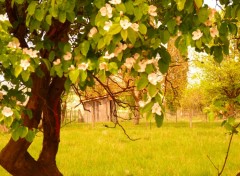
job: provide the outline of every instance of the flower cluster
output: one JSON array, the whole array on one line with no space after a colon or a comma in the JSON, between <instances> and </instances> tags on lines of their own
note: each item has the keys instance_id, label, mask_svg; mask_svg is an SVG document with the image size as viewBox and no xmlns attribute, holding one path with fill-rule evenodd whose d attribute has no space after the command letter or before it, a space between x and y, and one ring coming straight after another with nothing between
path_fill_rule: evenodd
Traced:
<instances>
[{"instance_id":1,"label":"flower cluster","mask_svg":"<svg viewBox=\"0 0 240 176\"><path fill-rule=\"evenodd\" d=\"M24 59L23 61L23 58L20 62L20 66L24 69L22 70L28 70L26 69L30 66L30 62L28 60Z\"/></svg>"},{"instance_id":2,"label":"flower cluster","mask_svg":"<svg viewBox=\"0 0 240 176\"><path fill-rule=\"evenodd\" d=\"M11 42L9 42L7 46L10 48L15 49L21 49L19 41L17 38L13 38Z\"/></svg>"},{"instance_id":3,"label":"flower cluster","mask_svg":"<svg viewBox=\"0 0 240 176\"><path fill-rule=\"evenodd\" d=\"M108 18L112 18L112 10L113 10L110 4L106 3L106 5L100 9L100 12L102 16L107 16Z\"/></svg>"},{"instance_id":4,"label":"flower cluster","mask_svg":"<svg viewBox=\"0 0 240 176\"><path fill-rule=\"evenodd\" d=\"M200 29L195 30L197 31L192 32L192 36L193 34L192 38L193 40L197 40L201 38L203 35L203 34L200 30Z\"/></svg>"},{"instance_id":5,"label":"flower cluster","mask_svg":"<svg viewBox=\"0 0 240 176\"><path fill-rule=\"evenodd\" d=\"M155 114L161 115L162 114L161 110L162 112L161 105L160 107L159 103L154 103L154 105L152 107L152 113L157 113Z\"/></svg>"},{"instance_id":6,"label":"flower cluster","mask_svg":"<svg viewBox=\"0 0 240 176\"><path fill-rule=\"evenodd\" d=\"M71 60L72 56L73 55L69 52L65 52L67 53L64 55L63 54L63 58L66 62L67 61Z\"/></svg>"},{"instance_id":7,"label":"flower cluster","mask_svg":"<svg viewBox=\"0 0 240 176\"><path fill-rule=\"evenodd\" d=\"M90 32L88 33L88 37L90 37L90 38L94 36L98 31L96 27L92 27L94 28L91 28Z\"/></svg>"},{"instance_id":8,"label":"flower cluster","mask_svg":"<svg viewBox=\"0 0 240 176\"><path fill-rule=\"evenodd\" d=\"M23 54L27 54L28 55L32 58L34 58L38 57L37 53L39 52L35 50L33 50L30 48L31 49L25 48L23 48Z\"/></svg>"},{"instance_id":9,"label":"flower cluster","mask_svg":"<svg viewBox=\"0 0 240 176\"><path fill-rule=\"evenodd\" d=\"M89 65L88 63L84 63L84 62L80 64L79 63L78 68L79 70L83 70L83 71L87 70L87 69Z\"/></svg>"},{"instance_id":10,"label":"flower cluster","mask_svg":"<svg viewBox=\"0 0 240 176\"><path fill-rule=\"evenodd\" d=\"M148 76L148 81L152 84L156 86L157 84L158 83L162 81L163 79L162 75L160 74L162 73L150 73Z\"/></svg>"},{"instance_id":11,"label":"flower cluster","mask_svg":"<svg viewBox=\"0 0 240 176\"><path fill-rule=\"evenodd\" d=\"M110 52L106 51L104 56L103 57L103 58L107 59L111 59L116 55L113 53L109 54L109 53Z\"/></svg>"},{"instance_id":12,"label":"flower cluster","mask_svg":"<svg viewBox=\"0 0 240 176\"><path fill-rule=\"evenodd\" d=\"M13 112L11 108L4 106L3 110L2 108L2 113L5 117L9 117L13 115Z\"/></svg>"}]
</instances>

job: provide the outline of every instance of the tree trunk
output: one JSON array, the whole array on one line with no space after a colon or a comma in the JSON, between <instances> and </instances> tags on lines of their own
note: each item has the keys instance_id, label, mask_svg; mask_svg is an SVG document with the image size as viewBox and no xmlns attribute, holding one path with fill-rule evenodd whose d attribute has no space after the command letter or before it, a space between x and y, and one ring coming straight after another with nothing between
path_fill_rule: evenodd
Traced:
<instances>
[{"instance_id":1,"label":"tree trunk","mask_svg":"<svg viewBox=\"0 0 240 176\"><path fill-rule=\"evenodd\" d=\"M0 155L0 165L13 175L22 176L32 176L33 172L35 176L43 176L47 175L45 170L41 167L38 164L31 156L27 151L31 143L30 143L24 139L20 139L17 141L13 141L11 138L7 145L1 150ZM28 103L26 107L32 110L33 118L30 119L27 115L23 114L22 117L24 125L30 129L37 128L40 121L42 112L42 108L44 104L44 100L47 94L48 86L50 79L46 74L44 78L40 78L35 75L32 76L33 84L32 91L32 95L29 99Z\"/></svg>"},{"instance_id":2,"label":"tree trunk","mask_svg":"<svg viewBox=\"0 0 240 176\"><path fill-rule=\"evenodd\" d=\"M139 105L139 98L140 94L139 91L136 90L136 88L134 88L133 95L135 102L134 116L133 123L136 125L140 124L139 123L140 118Z\"/></svg>"},{"instance_id":3,"label":"tree trunk","mask_svg":"<svg viewBox=\"0 0 240 176\"><path fill-rule=\"evenodd\" d=\"M57 176L62 175L59 171L56 164L56 155L58 150L58 146L60 141L60 137L61 107L60 101L61 95L62 94L64 90L64 86L65 78L61 78L55 77L57 78L54 78L51 84L49 89L45 107L43 109L43 128L44 134L43 143L43 147L39 157L38 161L37 161L40 166L47 170L49 176Z\"/></svg>"}]
</instances>

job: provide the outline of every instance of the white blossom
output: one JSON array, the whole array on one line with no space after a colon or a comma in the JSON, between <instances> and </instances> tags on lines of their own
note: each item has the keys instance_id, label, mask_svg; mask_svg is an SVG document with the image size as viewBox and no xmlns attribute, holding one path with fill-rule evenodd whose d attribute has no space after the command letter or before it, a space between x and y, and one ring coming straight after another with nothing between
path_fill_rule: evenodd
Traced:
<instances>
[{"instance_id":1,"label":"white blossom","mask_svg":"<svg viewBox=\"0 0 240 176\"><path fill-rule=\"evenodd\" d=\"M146 60L143 60L138 63L138 64L140 68L139 68L138 72L145 72L145 71L147 64Z\"/></svg>"},{"instance_id":2,"label":"white blossom","mask_svg":"<svg viewBox=\"0 0 240 176\"><path fill-rule=\"evenodd\" d=\"M152 113L157 113L155 114L161 115L162 114L161 110L161 106L157 103L154 103L153 107L152 105Z\"/></svg>"},{"instance_id":3,"label":"white blossom","mask_svg":"<svg viewBox=\"0 0 240 176\"><path fill-rule=\"evenodd\" d=\"M163 79L161 75L156 73L150 73L148 76L148 80L151 84L156 85L157 85L158 82L162 81L162 79Z\"/></svg>"},{"instance_id":4,"label":"white blossom","mask_svg":"<svg viewBox=\"0 0 240 176\"><path fill-rule=\"evenodd\" d=\"M72 65L67 69L70 70L74 70L76 68L74 67L76 66Z\"/></svg>"},{"instance_id":5,"label":"white blossom","mask_svg":"<svg viewBox=\"0 0 240 176\"><path fill-rule=\"evenodd\" d=\"M150 25L156 29L159 28L162 23L160 22L162 21L159 21L155 20L155 18L151 16L150 19Z\"/></svg>"},{"instance_id":6,"label":"white blossom","mask_svg":"<svg viewBox=\"0 0 240 176\"><path fill-rule=\"evenodd\" d=\"M13 112L11 108L5 106L2 111L2 113L5 117L9 117L13 115Z\"/></svg>"},{"instance_id":7,"label":"white blossom","mask_svg":"<svg viewBox=\"0 0 240 176\"><path fill-rule=\"evenodd\" d=\"M124 64L128 69L131 69L135 63L137 61L132 57L128 57L130 58L127 58Z\"/></svg>"},{"instance_id":8,"label":"white blossom","mask_svg":"<svg viewBox=\"0 0 240 176\"><path fill-rule=\"evenodd\" d=\"M96 27L92 27L94 28L91 28L89 34L88 32L88 37L92 38L98 31Z\"/></svg>"},{"instance_id":9,"label":"white blossom","mask_svg":"<svg viewBox=\"0 0 240 176\"><path fill-rule=\"evenodd\" d=\"M150 5L148 10L148 14L152 16L157 16L157 11L156 13L157 7L153 5Z\"/></svg>"},{"instance_id":10,"label":"white blossom","mask_svg":"<svg viewBox=\"0 0 240 176\"><path fill-rule=\"evenodd\" d=\"M138 103L140 107L143 107L149 103L150 103L152 98L148 95L148 97L147 101L140 100Z\"/></svg>"},{"instance_id":11,"label":"white blossom","mask_svg":"<svg viewBox=\"0 0 240 176\"><path fill-rule=\"evenodd\" d=\"M114 53L109 54L108 51L106 51L104 56L102 57L106 59L110 59L114 57L115 56Z\"/></svg>"},{"instance_id":12,"label":"white blossom","mask_svg":"<svg viewBox=\"0 0 240 176\"><path fill-rule=\"evenodd\" d=\"M55 65L59 65L61 62L62 61L58 58L57 60L53 61L54 66Z\"/></svg>"},{"instance_id":13,"label":"white blossom","mask_svg":"<svg viewBox=\"0 0 240 176\"><path fill-rule=\"evenodd\" d=\"M106 3L106 5L100 9L100 12L102 16L108 16L108 18L111 18L112 16L112 8L110 4Z\"/></svg>"},{"instance_id":14,"label":"white blossom","mask_svg":"<svg viewBox=\"0 0 240 176\"><path fill-rule=\"evenodd\" d=\"M87 69L89 65L88 63L82 63L78 65L78 69L81 70L85 70L83 71L87 70Z\"/></svg>"},{"instance_id":15,"label":"white blossom","mask_svg":"<svg viewBox=\"0 0 240 176\"><path fill-rule=\"evenodd\" d=\"M115 56L118 56L119 52L120 53L127 48L127 45L126 44L122 44L121 42L117 45L119 46L115 48L114 53Z\"/></svg>"},{"instance_id":16,"label":"white blossom","mask_svg":"<svg viewBox=\"0 0 240 176\"><path fill-rule=\"evenodd\" d=\"M176 24L179 26L182 22L181 18L182 17L178 16L174 19L176 20Z\"/></svg>"},{"instance_id":17,"label":"white blossom","mask_svg":"<svg viewBox=\"0 0 240 176\"><path fill-rule=\"evenodd\" d=\"M67 61L71 60L72 56L73 55L69 52L66 52L66 53L63 57L65 61Z\"/></svg>"},{"instance_id":18,"label":"white blossom","mask_svg":"<svg viewBox=\"0 0 240 176\"><path fill-rule=\"evenodd\" d=\"M193 37L192 38L193 40L197 40L201 38L203 35L203 34L200 30L200 29L195 30L197 31L192 32Z\"/></svg>"},{"instance_id":19,"label":"white blossom","mask_svg":"<svg viewBox=\"0 0 240 176\"><path fill-rule=\"evenodd\" d=\"M212 26L213 22L212 21L208 19L208 20L204 22L205 25L209 27L210 26Z\"/></svg>"},{"instance_id":20,"label":"white blossom","mask_svg":"<svg viewBox=\"0 0 240 176\"><path fill-rule=\"evenodd\" d=\"M131 21L130 23L128 19L123 19L125 20L120 20L120 24L123 29L125 30L132 25Z\"/></svg>"},{"instance_id":21,"label":"white blossom","mask_svg":"<svg viewBox=\"0 0 240 176\"><path fill-rule=\"evenodd\" d=\"M212 38L213 38L219 35L219 30L218 32L217 26L214 26L210 28L210 34Z\"/></svg>"},{"instance_id":22,"label":"white blossom","mask_svg":"<svg viewBox=\"0 0 240 176\"><path fill-rule=\"evenodd\" d=\"M132 23L131 27L134 31L138 32L139 30L139 24L135 23Z\"/></svg>"},{"instance_id":23,"label":"white blossom","mask_svg":"<svg viewBox=\"0 0 240 176\"><path fill-rule=\"evenodd\" d=\"M139 53L135 53L133 57L134 57L135 61L136 60L140 57L140 54Z\"/></svg>"},{"instance_id":24,"label":"white blossom","mask_svg":"<svg viewBox=\"0 0 240 176\"><path fill-rule=\"evenodd\" d=\"M23 54L27 54L28 55L32 58L34 58L39 57L37 55L38 51L34 50L33 51L30 47L30 49L26 48L23 48Z\"/></svg>"},{"instance_id":25,"label":"white blossom","mask_svg":"<svg viewBox=\"0 0 240 176\"><path fill-rule=\"evenodd\" d=\"M20 44L18 39L16 38L12 38L14 39L10 42L9 42L7 46L14 49L20 49Z\"/></svg>"},{"instance_id":26,"label":"white blossom","mask_svg":"<svg viewBox=\"0 0 240 176\"><path fill-rule=\"evenodd\" d=\"M24 59L23 61L23 58L20 62L20 66L24 69L22 70L28 70L26 69L30 66L30 62L29 61Z\"/></svg>"},{"instance_id":27,"label":"white blossom","mask_svg":"<svg viewBox=\"0 0 240 176\"><path fill-rule=\"evenodd\" d=\"M101 62L99 65L99 69L102 70L108 70L107 63L105 62Z\"/></svg>"},{"instance_id":28,"label":"white blossom","mask_svg":"<svg viewBox=\"0 0 240 176\"><path fill-rule=\"evenodd\" d=\"M109 30L112 25L112 21L110 20L108 21L106 21L104 26L103 29L107 31L109 31Z\"/></svg>"},{"instance_id":29,"label":"white blossom","mask_svg":"<svg viewBox=\"0 0 240 176\"><path fill-rule=\"evenodd\" d=\"M0 17L0 21L4 21L8 20L7 16L6 15L2 15L1 13Z\"/></svg>"},{"instance_id":30,"label":"white blossom","mask_svg":"<svg viewBox=\"0 0 240 176\"><path fill-rule=\"evenodd\" d=\"M117 4L121 4L121 0L110 0L109 3L112 4L116 5Z\"/></svg>"}]
</instances>

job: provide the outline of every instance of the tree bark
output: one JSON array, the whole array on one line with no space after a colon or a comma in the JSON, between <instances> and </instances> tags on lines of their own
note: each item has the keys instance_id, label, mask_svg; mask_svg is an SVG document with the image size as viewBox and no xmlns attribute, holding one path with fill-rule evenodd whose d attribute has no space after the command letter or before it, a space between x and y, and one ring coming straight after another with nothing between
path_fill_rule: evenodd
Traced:
<instances>
[{"instance_id":1,"label":"tree bark","mask_svg":"<svg viewBox=\"0 0 240 176\"><path fill-rule=\"evenodd\" d=\"M50 86L50 87L46 101L46 105L43 109L43 128L44 134L43 143L43 147L39 157L38 161L37 161L40 166L47 170L49 176L57 176L62 175L58 169L56 163L56 155L58 151L58 147L60 140L60 135L61 113L61 96L64 90L64 86L65 78L61 78L58 77L54 78Z\"/></svg>"},{"instance_id":2,"label":"tree bark","mask_svg":"<svg viewBox=\"0 0 240 176\"><path fill-rule=\"evenodd\" d=\"M13 139L10 139L7 145L1 150L0 155L0 165L13 175L22 176L30 176L34 173L37 173L33 175L39 176L43 175L42 176L46 175L42 170L42 168L38 166L37 162L35 161L27 151L27 150L31 144L32 143L30 143L24 139L20 139L17 141L13 141ZM28 103L26 107L32 111L33 116L34 117L30 119L27 115L24 114L22 115L23 123L26 126L30 129L37 128L40 121L41 117L42 108L44 103L44 98L46 97L48 88L49 78L46 74L45 77L41 78L37 77L35 74L32 76L33 84L32 91L32 95L29 99Z\"/></svg>"}]
</instances>

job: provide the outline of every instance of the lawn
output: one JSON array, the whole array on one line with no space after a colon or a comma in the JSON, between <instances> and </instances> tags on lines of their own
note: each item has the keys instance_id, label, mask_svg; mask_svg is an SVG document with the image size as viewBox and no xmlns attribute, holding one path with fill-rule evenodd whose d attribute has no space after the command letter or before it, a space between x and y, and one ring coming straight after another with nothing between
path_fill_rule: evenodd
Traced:
<instances>
[{"instance_id":1,"label":"lawn","mask_svg":"<svg viewBox=\"0 0 240 176\"><path fill-rule=\"evenodd\" d=\"M128 134L133 138L141 138L133 142L128 139L120 128L112 129L104 127L103 124L97 124L95 128L87 124L71 124L62 128L61 135L61 141L59 151L57 158L57 163L64 176L131 176L213 176L218 174L213 166L207 156L218 166L222 166L229 140L229 136L225 134L226 131L220 125L220 123L203 123L205 122L194 123L192 129L190 129L188 123L183 122L177 123L169 122L165 122L162 128L156 128L153 124L151 127L145 123L135 126L128 123L122 123L126 128ZM229 155L229 159L226 165L223 175L233 176L240 170L240 136L236 135L233 139L232 147ZM33 156L37 157L40 149L39 145L41 144L42 134L39 133L29 151ZM9 135L0 134L0 150L8 140ZM0 166L0 176L9 176Z\"/></svg>"}]
</instances>

